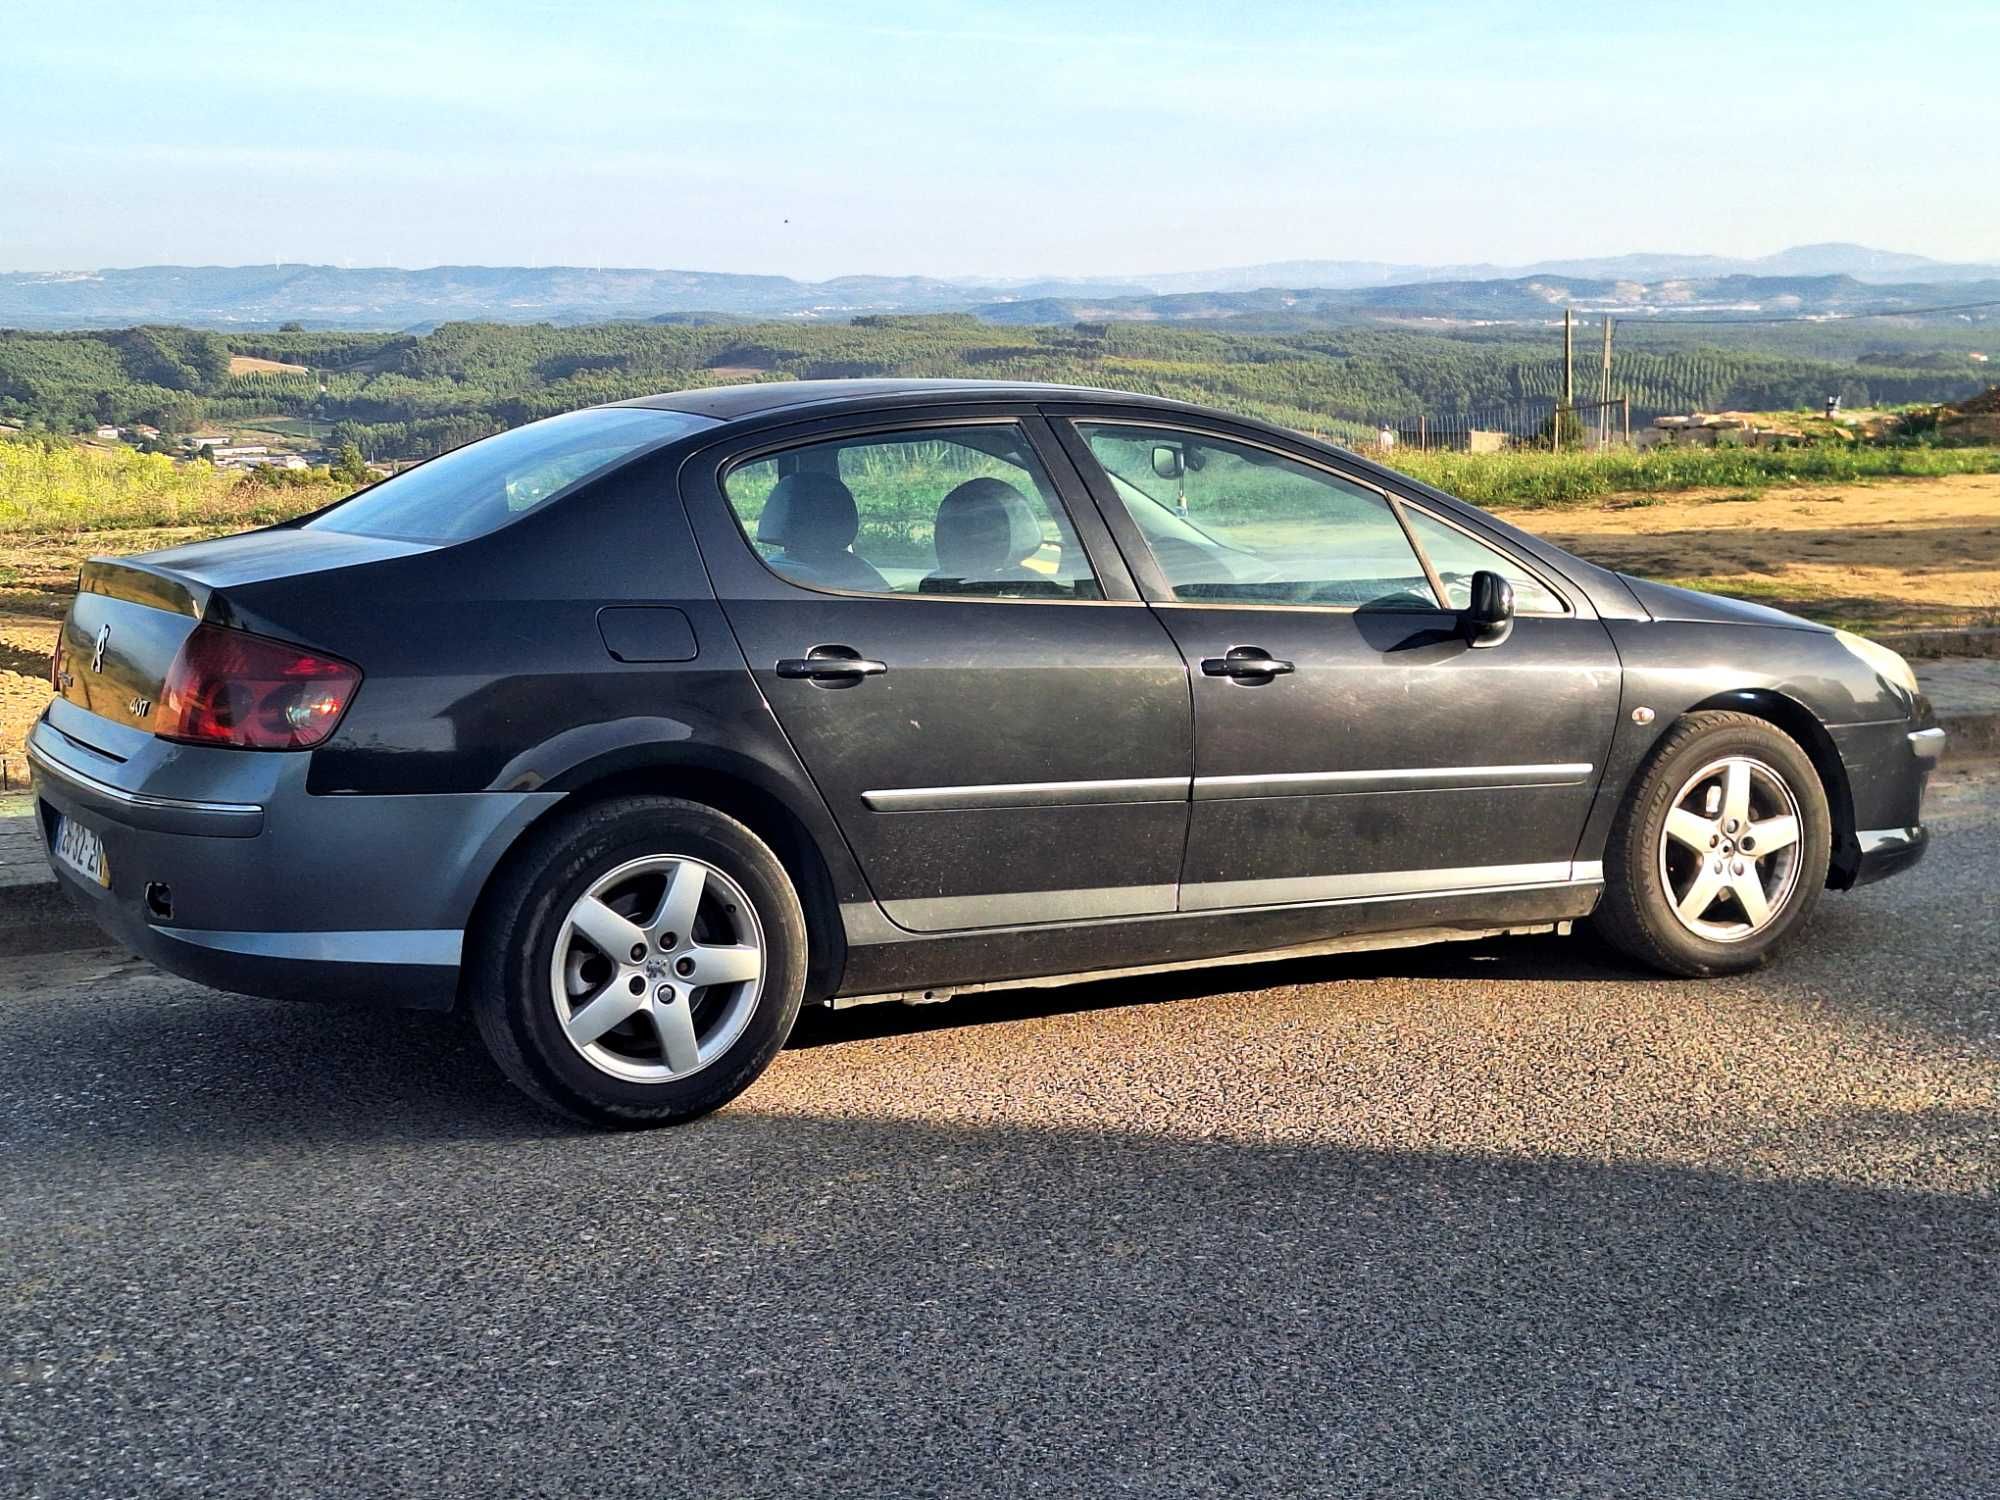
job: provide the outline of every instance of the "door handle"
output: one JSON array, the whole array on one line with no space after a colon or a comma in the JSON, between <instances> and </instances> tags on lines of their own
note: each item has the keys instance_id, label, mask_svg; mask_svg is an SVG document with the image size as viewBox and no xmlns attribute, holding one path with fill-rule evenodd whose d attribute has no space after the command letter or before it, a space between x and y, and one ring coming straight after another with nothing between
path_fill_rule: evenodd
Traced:
<instances>
[{"instance_id":1,"label":"door handle","mask_svg":"<svg viewBox=\"0 0 2000 1500\"><path fill-rule=\"evenodd\" d=\"M1296 671L1292 661L1272 657L1261 648L1248 646L1232 647L1223 657L1204 658L1200 664L1203 675L1241 680L1261 680Z\"/></svg>"},{"instance_id":2,"label":"door handle","mask_svg":"<svg viewBox=\"0 0 2000 1500\"><path fill-rule=\"evenodd\" d=\"M835 645L820 645L812 648L805 657L779 659L773 668L780 678L810 681L851 687L862 678L885 673L888 667L883 661L861 657L853 648Z\"/></svg>"}]
</instances>

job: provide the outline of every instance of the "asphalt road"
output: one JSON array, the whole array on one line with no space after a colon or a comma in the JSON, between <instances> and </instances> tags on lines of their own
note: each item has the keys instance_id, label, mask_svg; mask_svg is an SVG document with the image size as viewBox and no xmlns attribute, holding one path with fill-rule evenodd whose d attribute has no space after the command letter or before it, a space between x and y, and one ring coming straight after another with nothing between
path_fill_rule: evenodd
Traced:
<instances>
[{"instance_id":1,"label":"asphalt road","mask_svg":"<svg viewBox=\"0 0 2000 1500\"><path fill-rule=\"evenodd\" d=\"M1938 846L1914 875L1825 902L1804 947L1766 975L1700 985L1647 980L1580 938L1479 944L815 1018L765 1081L721 1117L681 1130L620 1138L569 1130L514 1098L464 1033L443 1019L337 1013L222 997L101 954L14 960L0 968L0 1488L10 1495L610 1495L939 1494L1992 1495L2000 1491L2000 902L2000 778L1954 774L1933 794Z\"/></svg>"}]
</instances>

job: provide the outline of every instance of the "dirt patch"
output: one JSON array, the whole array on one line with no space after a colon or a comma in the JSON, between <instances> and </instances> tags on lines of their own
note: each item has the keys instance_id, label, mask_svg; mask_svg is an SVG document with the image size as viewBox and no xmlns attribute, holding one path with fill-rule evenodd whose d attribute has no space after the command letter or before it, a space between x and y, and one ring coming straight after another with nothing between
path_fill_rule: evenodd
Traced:
<instances>
[{"instance_id":1,"label":"dirt patch","mask_svg":"<svg viewBox=\"0 0 2000 1500\"><path fill-rule=\"evenodd\" d=\"M1561 512L1498 512L1514 523L1588 559L1624 571L1751 597L1834 623L1875 630L1986 626L2000 621L2000 475L1968 475L1929 479L1880 480L1848 486L1700 491L1665 497L1618 497L1599 507Z\"/></svg>"},{"instance_id":2,"label":"dirt patch","mask_svg":"<svg viewBox=\"0 0 2000 1500\"><path fill-rule=\"evenodd\" d=\"M303 375L309 373L308 366L245 355L232 355L229 361L228 374L232 376L263 374Z\"/></svg>"}]
</instances>

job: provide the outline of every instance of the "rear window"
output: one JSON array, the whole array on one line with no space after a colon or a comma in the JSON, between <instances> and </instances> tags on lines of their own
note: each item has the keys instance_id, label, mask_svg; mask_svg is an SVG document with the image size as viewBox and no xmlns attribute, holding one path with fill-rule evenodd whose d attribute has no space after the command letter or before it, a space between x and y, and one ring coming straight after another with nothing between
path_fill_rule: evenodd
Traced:
<instances>
[{"instance_id":1,"label":"rear window","mask_svg":"<svg viewBox=\"0 0 2000 1500\"><path fill-rule=\"evenodd\" d=\"M546 419L458 448L379 483L304 524L309 528L425 542L462 541L491 532L616 464L643 451L716 424L713 418L644 408L596 408Z\"/></svg>"}]
</instances>

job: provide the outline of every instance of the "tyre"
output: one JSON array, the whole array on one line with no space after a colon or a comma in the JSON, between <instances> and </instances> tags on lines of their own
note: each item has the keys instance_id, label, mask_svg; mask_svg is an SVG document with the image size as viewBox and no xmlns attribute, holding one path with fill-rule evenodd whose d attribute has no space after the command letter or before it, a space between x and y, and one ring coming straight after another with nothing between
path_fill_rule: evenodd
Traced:
<instances>
[{"instance_id":1,"label":"tyre","mask_svg":"<svg viewBox=\"0 0 2000 1500\"><path fill-rule=\"evenodd\" d=\"M1749 971L1765 964L1790 935L1807 922L1824 888L1831 848L1831 819L1823 787L1811 761L1796 742L1765 720L1727 711L1687 714L1667 732L1650 756L1614 824L1605 855L1606 890L1594 922L1603 936L1624 953L1654 968L1679 976L1701 977Z\"/></svg>"},{"instance_id":2,"label":"tyre","mask_svg":"<svg viewBox=\"0 0 2000 1500\"><path fill-rule=\"evenodd\" d=\"M798 894L779 859L747 826L706 806L667 797L627 797L601 802L534 834L506 866L483 908L468 955L469 1007L484 1042L506 1077L542 1105L575 1119L612 1128L684 1122L718 1108L748 1087L780 1052L799 1013L806 974L806 925Z\"/></svg>"}]
</instances>

